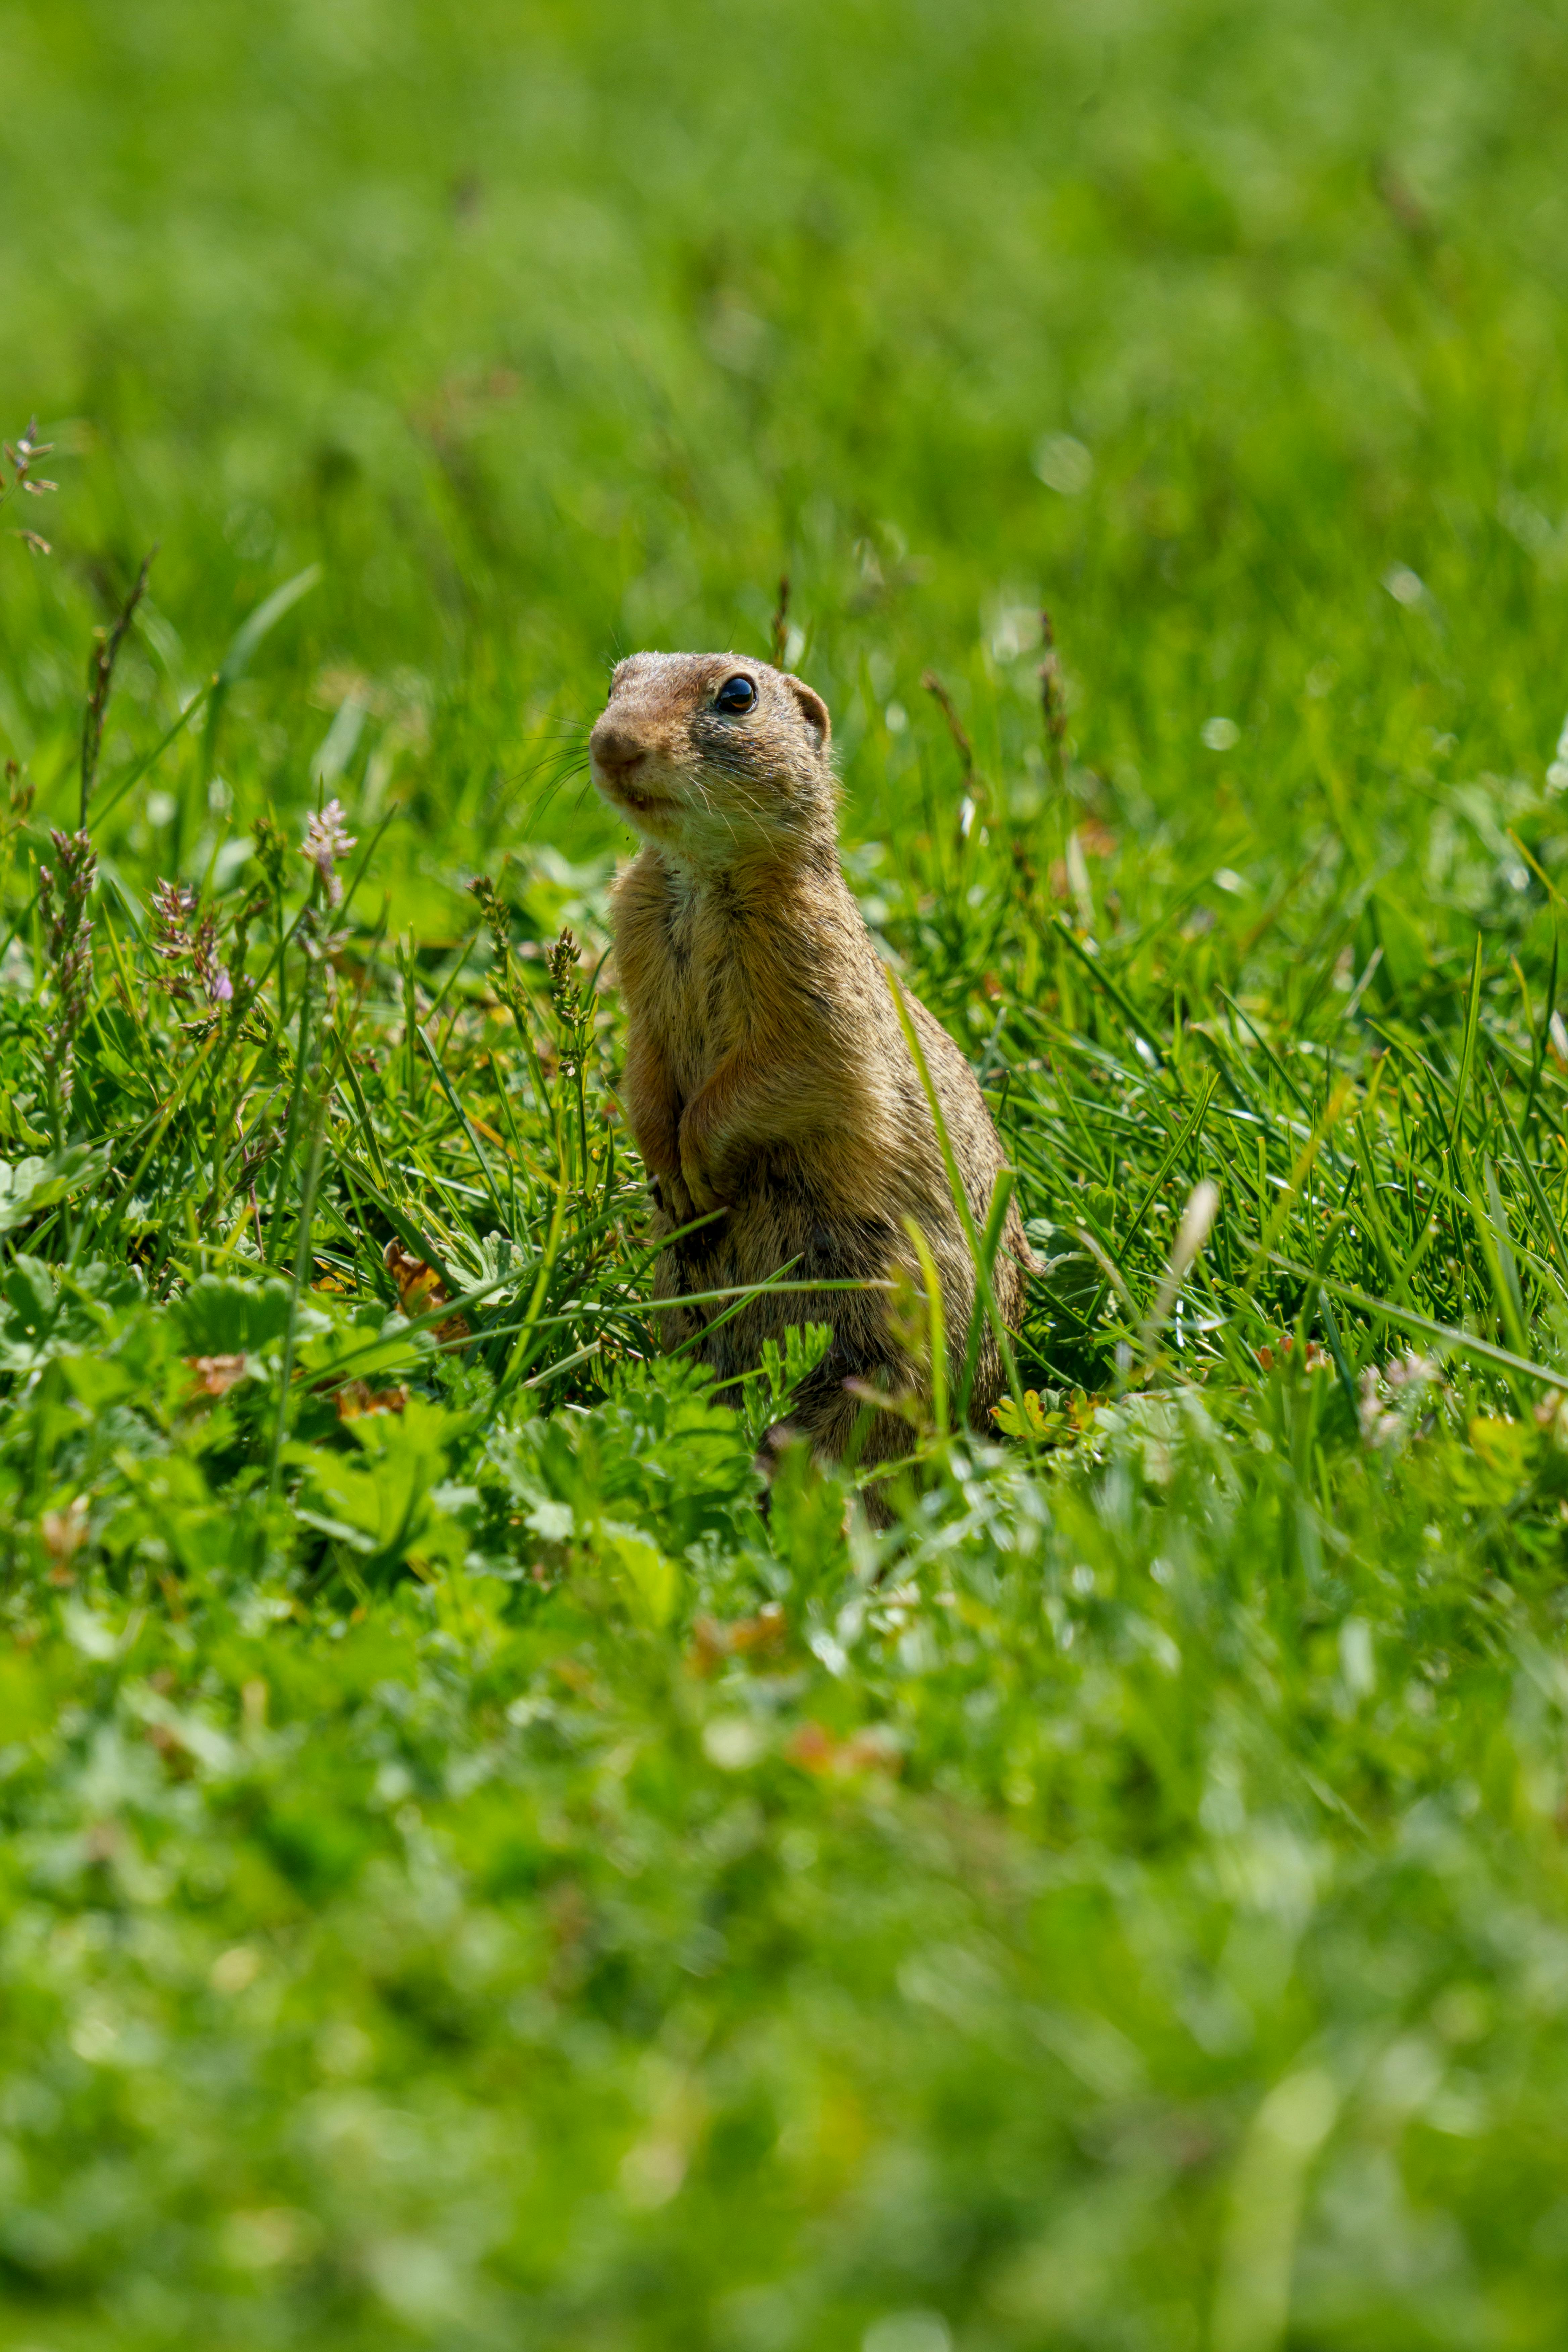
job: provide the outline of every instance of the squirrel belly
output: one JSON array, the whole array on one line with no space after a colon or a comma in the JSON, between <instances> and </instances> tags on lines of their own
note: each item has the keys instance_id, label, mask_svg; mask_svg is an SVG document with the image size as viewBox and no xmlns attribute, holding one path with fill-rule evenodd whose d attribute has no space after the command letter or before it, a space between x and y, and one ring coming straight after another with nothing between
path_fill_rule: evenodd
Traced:
<instances>
[{"instance_id":1,"label":"squirrel belly","mask_svg":"<svg viewBox=\"0 0 1568 2352\"><path fill-rule=\"evenodd\" d=\"M805 1321L832 1327L833 1345L794 1399L790 1423L821 1454L871 1465L909 1451L911 1433L898 1413L867 1409L867 1391L898 1396L928 1391L929 1373L889 1325L888 1282L916 1268L906 1218L922 1232L940 1275L952 1380L961 1376L974 1300L974 1272L928 1103L878 955L839 866L826 709L800 680L731 656L641 656L622 666L591 745L595 782L646 837L615 892L616 959L629 1027L624 1105L648 1171L658 1253L653 1283L666 1346L689 1341L721 1380L756 1368L764 1342ZM922 1006L906 997L976 1228L984 1226L1005 1154L963 1055ZM1005 1320L1017 1323L1029 1254L1013 1205L992 1277ZM680 1299L783 1276L794 1283L863 1282L881 1287L764 1295L726 1317L721 1303L682 1308ZM999 1349L986 1328L971 1395L971 1420L982 1429L1003 1387Z\"/></svg>"}]
</instances>

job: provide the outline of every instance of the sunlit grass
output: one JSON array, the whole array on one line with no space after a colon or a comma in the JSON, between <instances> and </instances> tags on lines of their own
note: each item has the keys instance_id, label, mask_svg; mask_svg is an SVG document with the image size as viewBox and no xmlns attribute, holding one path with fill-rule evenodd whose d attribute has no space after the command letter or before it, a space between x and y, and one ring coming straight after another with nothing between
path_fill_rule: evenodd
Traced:
<instances>
[{"instance_id":1,"label":"sunlit grass","mask_svg":"<svg viewBox=\"0 0 1568 2352\"><path fill-rule=\"evenodd\" d=\"M0 2315L38 2352L217 2344L902 2352L1554 2344L1561 2338L1568 1403L1568 1034L1560 1007L1565 450L1555 131L1568 50L1536 12L1226 8L685 11L231 11L24 10L0 89L11 255L0 381L12 445L0 530ZM890 968L963 1042L1007 1140L1037 1258L1011 1398L987 1443L917 1415L884 1531L854 1509L855 1481L788 1460L763 1515L752 1451L820 1337L724 1391L654 1346L640 1168L615 1098L623 1043L605 901L619 838L588 789L582 750L611 656L638 644L780 646L832 703L848 872Z\"/></svg>"}]
</instances>

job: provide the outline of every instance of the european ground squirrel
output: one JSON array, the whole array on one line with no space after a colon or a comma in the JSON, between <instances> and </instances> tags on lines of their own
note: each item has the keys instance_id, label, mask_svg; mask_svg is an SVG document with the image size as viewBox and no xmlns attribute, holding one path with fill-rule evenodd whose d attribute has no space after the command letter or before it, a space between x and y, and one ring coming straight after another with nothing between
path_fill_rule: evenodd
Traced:
<instances>
[{"instance_id":1,"label":"european ground squirrel","mask_svg":"<svg viewBox=\"0 0 1568 2352\"><path fill-rule=\"evenodd\" d=\"M764 1340L808 1320L833 1327L834 1342L770 1440L803 1434L822 1455L873 1465L910 1450L908 1422L866 1405L866 1391L930 1396L929 1369L890 1327L887 1289L763 1296L723 1321L721 1306L680 1308L681 1297L760 1282L786 1269L789 1280L883 1279L916 1265L906 1217L921 1229L940 1276L952 1387L962 1376L975 1292L974 1268L930 1110L882 966L839 866L829 711L808 685L763 663L735 655L639 654L619 664L589 743L594 782L644 841L615 890L616 961L630 1033L623 1101L650 1179L657 1241L718 1208L725 1213L665 1246L656 1262L655 1297L678 1303L661 1319L667 1346L706 1331L696 1350L722 1380L757 1367ZM906 998L977 1231L984 1228L1004 1150L974 1078L960 1050L921 1004ZM1003 1318L1016 1327L1030 1255L1013 1203L992 1277ZM998 1342L986 1327L969 1402L972 1423L983 1429L1004 1382Z\"/></svg>"}]
</instances>

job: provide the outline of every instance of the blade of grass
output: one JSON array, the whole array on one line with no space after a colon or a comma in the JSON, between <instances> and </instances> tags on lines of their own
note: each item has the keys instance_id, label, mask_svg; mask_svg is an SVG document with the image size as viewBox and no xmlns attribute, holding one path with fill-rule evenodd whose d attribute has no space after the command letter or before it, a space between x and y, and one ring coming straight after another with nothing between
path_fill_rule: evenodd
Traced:
<instances>
[{"instance_id":1,"label":"blade of grass","mask_svg":"<svg viewBox=\"0 0 1568 2352\"><path fill-rule=\"evenodd\" d=\"M1136 1044L1141 1041L1152 1057L1154 1070L1163 1069L1163 1058L1144 1020L1123 992L1103 969L1098 958L1093 955L1059 917L1053 917L1053 925L1058 937L1089 973L1097 986L1122 1016Z\"/></svg>"},{"instance_id":2,"label":"blade of grass","mask_svg":"<svg viewBox=\"0 0 1568 2352\"><path fill-rule=\"evenodd\" d=\"M1454 1352L1494 1369L1517 1374L1552 1387L1563 1388L1568 1381L1568 1373L1539 1364L1472 1334L1380 1297L1338 1277L1304 1266L1276 1253L1270 1260L1279 1269L1305 1283L1320 1285L1340 1301L1371 1317L1379 1317L1413 1336L1437 1342Z\"/></svg>"},{"instance_id":3,"label":"blade of grass","mask_svg":"<svg viewBox=\"0 0 1568 2352\"><path fill-rule=\"evenodd\" d=\"M1193 1108L1160 1161L1130 1223L1130 1231L1139 1231L1163 1182L1181 1155L1200 1130L1217 1082L1215 1076L1211 1071Z\"/></svg>"},{"instance_id":4,"label":"blade of grass","mask_svg":"<svg viewBox=\"0 0 1568 2352\"><path fill-rule=\"evenodd\" d=\"M906 1214L901 1221L916 1256L927 1303L931 1410L935 1430L944 1435L949 1433L948 1400L948 1368L945 1322L940 1276L929 1242L915 1218Z\"/></svg>"},{"instance_id":5,"label":"blade of grass","mask_svg":"<svg viewBox=\"0 0 1568 2352\"><path fill-rule=\"evenodd\" d=\"M997 1172L984 1230L981 1237L981 1255L988 1271L994 1267L1005 1228L1008 1207L1015 1193L1016 1180L1013 1171L1005 1168ZM960 1386L953 1414L954 1426L961 1429L968 1424L970 1402L985 1323L979 1285L972 1311Z\"/></svg>"},{"instance_id":6,"label":"blade of grass","mask_svg":"<svg viewBox=\"0 0 1568 2352\"><path fill-rule=\"evenodd\" d=\"M1483 950L1482 938L1478 930L1474 945L1466 1017L1459 1063L1454 1089L1455 1102L1453 1119L1449 1131L1448 1147L1451 1153L1456 1150L1468 1094L1479 1026Z\"/></svg>"},{"instance_id":7,"label":"blade of grass","mask_svg":"<svg viewBox=\"0 0 1568 2352\"><path fill-rule=\"evenodd\" d=\"M1194 1188L1187 1202L1173 1244L1167 1269L1139 1335L1139 1351L1144 1366L1152 1368L1157 1346L1185 1279L1207 1238L1219 1205L1219 1189L1211 1180L1205 1179Z\"/></svg>"},{"instance_id":8,"label":"blade of grass","mask_svg":"<svg viewBox=\"0 0 1568 2352\"><path fill-rule=\"evenodd\" d=\"M308 1282L316 1195L322 1166L326 1105L324 1092L316 1106L303 1191L289 1305L279 1370L279 1384L269 1451L262 1539L269 1527L279 1491L282 1452L297 1340L299 1304Z\"/></svg>"},{"instance_id":9,"label":"blade of grass","mask_svg":"<svg viewBox=\"0 0 1568 2352\"><path fill-rule=\"evenodd\" d=\"M458 1097L446 1070L442 1057L432 1045L425 1026L421 1025L418 1032L419 1041L436 1074L437 1080L478 1160L497 1215L504 1224L507 1215L506 1205L497 1186L488 1156L471 1121Z\"/></svg>"},{"instance_id":10,"label":"blade of grass","mask_svg":"<svg viewBox=\"0 0 1568 2352\"><path fill-rule=\"evenodd\" d=\"M217 737L227 694L247 669L252 656L276 625L322 577L322 565L313 562L273 592L254 609L236 632L211 683L202 753L202 782L209 781L216 772Z\"/></svg>"},{"instance_id":11,"label":"blade of grass","mask_svg":"<svg viewBox=\"0 0 1568 2352\"><path fill-rule=\"evenodd\" d=\"M1260 1271L1269 1260L1289 1218L1291 1210L1327 1137L1353 1088L1353 1081L1347 1075L1340 1082L1293 1167L1286 1187L1261 1234L1251 1263L1240 1286L1243 1297L1250 1303Z\"/></svg>"},{"instance_id":12,"label":"blade of grass","mask_svg":"<svg viewBox=\"0 0 1568 2352\"><path fill-rule=\"evenodd\" d=\"M1011 1339L996 1301L990 1267L984 1263L980 1241L941 1107L914 1022L897 975L888 967L883 967L895 1009L931 1113L952 1199L968 1246L979 1293L983 1297L1009 1389L1026 1431L1029 1425Z\"/></svg>"}]
</instances>

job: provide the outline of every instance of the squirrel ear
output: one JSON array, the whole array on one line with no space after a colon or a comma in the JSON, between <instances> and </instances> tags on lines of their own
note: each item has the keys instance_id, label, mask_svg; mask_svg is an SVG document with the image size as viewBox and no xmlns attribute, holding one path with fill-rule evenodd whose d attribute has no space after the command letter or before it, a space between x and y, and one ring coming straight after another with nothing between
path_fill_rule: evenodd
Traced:
<instances>
[{"instance_id":1,"label":"squirrel ear","mask_svg":"<svg viewBox=\"0 0 1568 2352\"><path fill-rule=\"evenodd\" d=\"M831 723L827 708L820 697L802 680L787 673L785 681L795 694L808 728L813 734L817 751L826 756L831 741Z\"/></svg>"}]
</instances>

